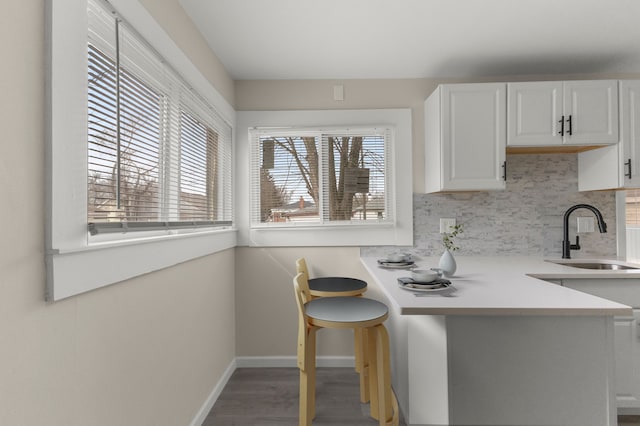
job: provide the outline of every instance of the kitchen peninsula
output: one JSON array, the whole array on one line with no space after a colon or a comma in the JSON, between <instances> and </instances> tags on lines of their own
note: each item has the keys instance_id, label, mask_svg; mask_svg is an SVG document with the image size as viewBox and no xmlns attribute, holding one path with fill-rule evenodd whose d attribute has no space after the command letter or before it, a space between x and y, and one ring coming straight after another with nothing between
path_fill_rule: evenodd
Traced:
<instances>
[{"instance_id":1,"label":"kitchen peninsula","mask_svg":"<svg viewBox=\"0 0 640 426\"><path fill-rule=\"evenodd\" d=\"M617 425L614 381L613 317L632 313L630 307L541 280L595 277L610 278L640 278L640 273L635 271L589 271L528 257L474 257L458 257L458 270L452 279L453 287L442 292L418 293L400 288L396 278L409 275L408 271L379 268L375 257L363 257L362 262L388 300L391 315L388 321L392 340L392 357L395 389L408 425ZM438 258L429 258L416 262L422 268L437 266Z\"/></svg>"}]
</instances>

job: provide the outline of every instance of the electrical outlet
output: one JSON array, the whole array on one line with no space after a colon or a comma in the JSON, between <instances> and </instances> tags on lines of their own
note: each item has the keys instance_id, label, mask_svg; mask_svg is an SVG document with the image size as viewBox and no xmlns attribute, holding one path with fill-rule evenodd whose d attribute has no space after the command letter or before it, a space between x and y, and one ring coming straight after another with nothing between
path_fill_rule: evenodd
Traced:
<instances>
[{"instance_id":1,"label":"electrical outlet","mask_svg":"<svg viewBox=\"0 0 640 426\"><path fill-rule=\"evenodd\" d=\"M452 232L452 226L453 228L456 224L456 219L454 218L440 218L440 233Z\"/></svg>"},{"instance_id":2,"label":"electrical outlet","mask_svg":"<svg viewBox=\"0 0 640 426\"><path fill-rule=\"evenodd\" d=\"M333 86L334 96L334 100L337 101L344 101L344 86L342 85L335 85Z\"/></svg>"},{"instance_id":3,"label":"electrical outlet","mask_svg":"<svg viewBox=\"0 0 640 426\"><path fill-rule=\"evenodd\" d=\"M590 217L577 217L577 232L580 233L588 233L595 232L595 221L594 217L588 216Z\"/></svg>"}]
</instances>

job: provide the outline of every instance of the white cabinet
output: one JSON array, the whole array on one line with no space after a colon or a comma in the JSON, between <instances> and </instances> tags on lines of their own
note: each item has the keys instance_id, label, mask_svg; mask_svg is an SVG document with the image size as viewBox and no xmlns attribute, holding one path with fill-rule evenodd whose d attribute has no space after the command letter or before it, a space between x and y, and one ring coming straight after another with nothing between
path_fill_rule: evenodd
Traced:
<instances>
[{"instance_id":1,"label":"white cabinet","mask_svg":"<svg viewBox=\"0 0 640 426\"><path fill-rule=\"evenodd\" d=\"M508 146L601 145L618 143L618 88L616 80L595 80L591 81L535 82L508 83Z\"/></svg>"},{"instance_id":2,"label":"white cabinet","mask_svg":"<svg viewBox=\"0 0 640 426\"><path fill-rule=\"evenodd\" d=\"M640 408L640 337L638 334L640 331L640 310L634 309L632 317L616 317L614 323L615 364L616 396L618 407L623 408Z\"/></svg>"},{"instance_id":3,"label":"white cabinet","mask_svg":"<svg viewBox=\"0 0 640 426\"><path fill-rule=\"evenodd\" d=\"M505 188L506 126L506 83L481 83L471 84L440 85L425 102L425 134L426 138L425 155L425 192L456 191L500 190Z\"/></svg>"},{"instance_id":4,"label":"white cabinet","mask_svg":"<svg viewBox=\"0 0 640 426\"><path fill-rule=\"evenodd\" d=\"M579 163L579 191L613 189L640 188L640 81L636 80L628 81L620 81L619 87L620 101L620 143L610 146L580 153L578 157Z\"/></svg>"},{"instance_id":5,"label":"white cabinet","mask_svg":"<svg viewBox=\"0 0 640 426\"><path fill-rule=\"evenodd\" d=\"M560 145L564 142L558 130L558 120L563 116L563 87L562 82L526 82L522 83L508 83L508 113L508 146L537 146Z\"/></svg>"},{"instance_id":6,"label":"white cabinet","mask_svg":"<svg viewBox=\"0 0 640 426\"><path fill-rule=\"evenodd\" d=\"M640 285L640 280L636 279L563 279L561 285L633 307L633 316L614 317L614 346L615 368L615 390L617 407L630 414L640 414L640 308Z\"/></svg>"}]
</instances>

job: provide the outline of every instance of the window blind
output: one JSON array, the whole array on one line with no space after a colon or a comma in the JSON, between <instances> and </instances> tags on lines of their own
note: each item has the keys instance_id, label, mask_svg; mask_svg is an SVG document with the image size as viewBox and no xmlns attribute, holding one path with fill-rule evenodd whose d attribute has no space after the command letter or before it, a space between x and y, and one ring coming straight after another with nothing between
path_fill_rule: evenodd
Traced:
<instances>
[{"instance_id":1,"label":"window blind","mask_svg":"<svg viewBox=\"0 0 640 426\"><path fill-rule=\"evenodd\" d=\"M287 134L275 135L261 135L257 141L260 146L255 152L257 156L254 169L259 171L259 180L253 189L253 198L260 201L254 212L254 221L261 223L284 224L301 224L320 223L319 206L322 202L318 183L319 173L319 140L316 134L295 133Z\"/></svg>"},{"instance_id":2,"label":"window blind","mask_svg":"<svg viewBox=\"0 0 640 426\"><path fill-rule=\"evenodd\" d=\"M231 128L144 40L137 32L110 10L106 2L90 0L88 4L89 28L88 59L88 220L91 233L228 225L232 223L231 157L232 153Z\"/></svg>"},{"instance_id":3,"label":"window blind","mask_svg":"<svg viewBox=\"0 0 640 426\"><path fill-rule=\"evenodd\" d=\"M640 225L640 190L635 189L631 190L626 190L625 203L625 209L626 225L636 226Z\"/></svg>"},{"instance_id":4,"label":"window blind","mask_svg":"<svg viewBox=\"0 0 640 426\"><path fill-rule=\"evenodd\" d=\"M310 226L328 224L364 224L389 223L394 220L392 205L393 194L390 189L392 133L391 128L375 129L253 129L251 133L252 203L252 222L254 226Z\"/></svg>"},{"instance_id":5,"label":"window blind","mask_svg":"<svg viewBox=\"0 0 640 426\"><path fill-rule=\"evenodd\" d=\"M391 136L389 129L373 129L364 131L353 130L324 133L322 139L326 159L322 160L323 174L327 178L323 180L323 191L326 195L328 202L324 205L323 216L331 221L349 220L354 221L366 221L371 220L388 221L391 217L391 209L389 201L393 197L390 191L391 185L387 184L387 170L391 167L389 143Z\"/></svg>"}]
</instances>

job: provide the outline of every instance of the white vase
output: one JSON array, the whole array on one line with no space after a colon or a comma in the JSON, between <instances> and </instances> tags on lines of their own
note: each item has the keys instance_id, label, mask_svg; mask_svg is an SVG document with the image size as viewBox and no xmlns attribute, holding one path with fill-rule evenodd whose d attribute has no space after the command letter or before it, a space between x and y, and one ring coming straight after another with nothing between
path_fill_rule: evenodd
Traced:
<instances>
[{"instance_id":1,"label":"white vase","mask_svg":"<svg viewBox=\"0 0 640 426\"><path fill-rule=\"evenodd\" d=\"M455 272L457 267L455 259L450 251L447 248L442 255L439 262L439 269L441 269L444 275L444 276L448 277L452 276Z\"/></svg>"}]
</instances>

